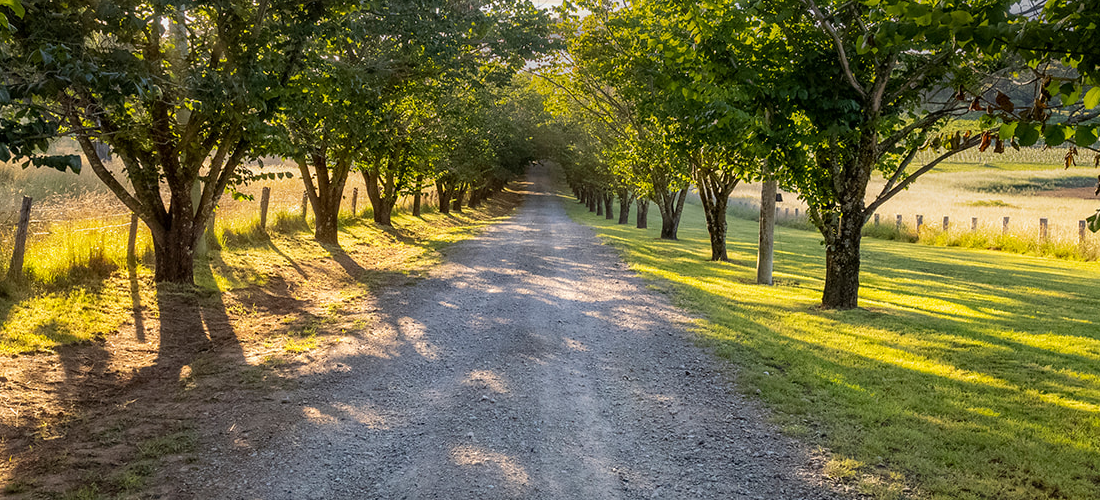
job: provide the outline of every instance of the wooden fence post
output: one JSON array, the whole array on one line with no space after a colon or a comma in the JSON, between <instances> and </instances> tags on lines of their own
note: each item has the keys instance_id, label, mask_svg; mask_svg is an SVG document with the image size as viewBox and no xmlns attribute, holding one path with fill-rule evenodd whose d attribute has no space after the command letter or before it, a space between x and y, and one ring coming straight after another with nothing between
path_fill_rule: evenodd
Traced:
<instances>
[{"instance_id":1,"label":"wooden fence post","mask_svg":"<svg viewBox=\"0 0 1100 500\"><path fill-rule=\"evenodd\" d=\"M876 213L875 215L874 213L874 226L878 226L880 221L880 215Z\"/></svg>"},{"instance_id":2,"label":"wooden fence post","mask_svg":"<svg viewBox=\"0 0 1100 500\"><path fill-rule=\"evenodd\" d=\"M918 237L923 224L923 215L916 215L916 230Z\"/></svg>"},{"instance_id":3,"label":"wooden fence post","mask_svg":"<svg viewBox=\"0 0 1100 500\"><path fill-rule=\"evenodd\" d=\"M1040 241L1044 242L1048 241L1048 218L1039 218L1039 231Z\"/></svg>"},{"instance_id":4,"label":"wooden fence post","mask_svg":"<svg viewBox=\"0 0 1100 500\"><path fill-rule=\"evenodd\" d=\"M351 203L351 207L352 217L357 216L357 204L358 188L353 188Z\"/></svg>"},{"instance_id":5,"label":"wooden fence post","mask_svg":"<svg viewBox=\"0 0 1100 500\"><path fill-rule=\"evenodd\" d=\"M307 217L307 212L309 200L308 197L308 192L303 192L302 203L302 218L304 222Z\"/></svg>"},{"instance_id":6,"label":"wooden fence post","mask_svg":"<svg viewBox=\"0 0 1100 500\"><path fill-rule=\"evenodd\" d=\"M127 262L132 265L132 264L136 263L136 242L138 230L139 217L136 213L132 213L131 216L129 231L127 249Z\"/></svg>"},{"instance_id":7,"label":"wooden fence post","mask_svg":"<svg viewBox=\"0 0 1100 500\"><path fill-rule=\"evenodd\" d=\"M1006 215L1003 219L1003 223L1002 232L1003 234L1007 234L1009 229L1009 224L1010 218Z\"/></svg>"},{"instance_id":8,"label":"wooden fence post","mask_svg":"<svg viewBox=\"0 0 1100 500\"><path fill-rule=\"evenodd\" d=\"M976 217L972 217L971 224L971 231L976 231L978 226L978 218Z\"/></svg>"},{"instance_id":9,"label":"wooden fence post","mask_svg":"<svg viewBox=\"0 0 1100 500\"><path fill-rule=\"evenodd\" d=\"M901 231L903 223L903 217L901 214L897 214L896 217L896 229L899 233Z\"/></svg>"},{"instance_id":10,"label":"wooden fence post","mask_svg":"<svg viewBox=\"0 0 1100 500\"><path fill-rule=\"evenodd\" d=\"M947 232L949 228L949 217L944 215L943 220L942 228L944 232Z\"/></svg>"},{"instance_id":11,"label":"wooden fence post","mask_svg":"<svg viewBox=\"0 0 1100 500\"><path fill-rule=\"evenodd\" d=\"M12 282L22 281L23 276L23 266L26 241L28 234L32 202L32 198L27 196L23 196L15 239L13 253L10 266L8 272L8 280Z\"/></svg>"},{"instance_id":12,"label":"wooden fence post","mask_svg":"<svg viewBox=\"0 0 1100 500\"><path fill-rule=\"evenodd\" d=\"M1084 245L1086 240L1086 231L1087 225L1085 220L1080 220L1078 224L1079 240L1079 244Z\"/></svg>"},{"instance_id":13,"label":"wooden fence post","mask_svg":"<svg viewBox=\"0 0 1100 500\"><path fill-rule=\"evenodd\" d=\"M260 231L266 233L266 225L269 205L270 197L270 187L264 187L261 192L260 211Z\"/></svg>"}]
</instances>

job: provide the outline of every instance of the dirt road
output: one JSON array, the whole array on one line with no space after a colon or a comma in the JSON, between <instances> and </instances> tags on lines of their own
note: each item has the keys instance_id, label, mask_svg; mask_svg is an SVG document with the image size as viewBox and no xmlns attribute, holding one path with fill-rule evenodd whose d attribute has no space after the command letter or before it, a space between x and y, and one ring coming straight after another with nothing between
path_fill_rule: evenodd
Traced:
<instances>
[{"instance_id":1,"label":"dirt road","mask_svg":"<svg viewBox=\"0 0 1100 500\"><path fill-rule=\"evenodd\" d=\"M207 418L198 462L172 475L176 496L194 498L330 499L339 498L595 498L834 498L821 481L818 461L766 423L758 405L737 395L729 379L732 369L694 346L683 315L626 268L611 249L598 243L591 230L568 219L543 167L535 167L528 176L526 200L515 216L448 250L447 263L409 286L391 287L379 299L378 320L364 329L360 341L344 343L324 358L323 367L292 392L263 407L244 406Z\"/></svg>"}]
</instances>

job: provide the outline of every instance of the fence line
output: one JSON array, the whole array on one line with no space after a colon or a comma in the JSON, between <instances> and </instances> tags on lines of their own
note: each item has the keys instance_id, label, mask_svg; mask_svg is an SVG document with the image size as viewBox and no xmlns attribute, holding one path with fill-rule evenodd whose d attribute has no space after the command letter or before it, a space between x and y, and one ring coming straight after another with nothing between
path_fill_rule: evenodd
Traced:
<instances>
[{"instance_id":1,"label":"fence line","mask_svg":"<svg viewBox=\"0 0 1100 500\"><path fill-rule=\"evenodd\" d=\"M8 269L8 278L13 281L23 277L25 256L28 245L27 238L33 236L47 236L55 234L71 234L121 228L129 226L126 257L128 262L134 262L136 258L136 241L140 220L137 215L129 212L75 218L53 219L45 218L31 219L32 203L31 198L23 196L22 207L18 212L18 223L11 226L15 229L15 244L12 249L11 264ZM129 222L102 226L39 232L30 231L31 224L56 224L95 220L107 220L121 218L129 215ZM260 229L266 233L271 197L270 187L264 186L260 202ZM286 207L287 210L301 209L303 220L311 211L308 194L303 192L302 203L300 207L292 205ZM421 198L422 206L430 205L438 197L434 189L426 187ZM352 215L358 217L358 188L353 188L351 195ZM33 210L39 214L64 213L64 210L52 208L39 208ZM212 230L217 214L216 210L208 222L208 231ZM402 195L397 204L404 206L407 197ZM1 229L9 224L0 224Z\"/></svg>"},{"instance_id":2,"label":"fence line","mask_svg":"<svg viewBox=\"0 0 1100 500\"><path fill-rule=\"evenodd\" d=\"M1036 237L1039 242L1047 243L1051 241L1055 227L1047 217L1039 217ZM1077 220L1077 236L1078 244L1084 245L1088 242L1091 232L1087 230L1087 222L1083 220ZM745 209L756 211L760 210L759 204L752 201L733 201L730 206L736 206ZM915 214L913 218L917 235L927 230L925 226L923 214ZM780 211L780 207L776 207L776 217L780 220L788 220L792 219L789 208ZM1001 233L1008 235L1010 228L1011 218L1005 215L1001 222ZM950 216L944 215L942 221L942 225L937 230L947 232L951 231ZM895 229L902 232L904 225L904 215L896 214ZM975 232L979 230L979 217L971 217L970 232ZM883 222L879 214L875 213L872 220L874 226L880 226ZM800 216L797 207L794 212L794 219L805 219L805 215Z\"/></svg>"}]
</instances>

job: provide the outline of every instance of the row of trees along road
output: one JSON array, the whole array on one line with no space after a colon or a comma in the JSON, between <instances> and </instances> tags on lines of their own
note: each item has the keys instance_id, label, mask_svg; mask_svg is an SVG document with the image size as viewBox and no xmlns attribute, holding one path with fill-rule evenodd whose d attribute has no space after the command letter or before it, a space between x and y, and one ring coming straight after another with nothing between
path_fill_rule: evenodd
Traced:
<instances>
[{"instance_id":1,"label":"row of trees along road","mask_svg":"<svg viewBox=\"0 0 1100 500\"><path fill-rule=\"evenodd\" d=\"M154 245L156 282L193 283L194 249L222 194L243 183L273 175L253 172L252 164L269 155L292 159L297 164L316 218L316 239L337 244L337 213L348 175L362 173L377 223L387 224L398 196L418 193L433 180L450 193L476 203L533 156L529 131L515 132L512 78L524 64L552 48L549 16L526 1L360 0L214 0L210 1L88 0L0 0L0 160L79 172L81 156L46 156L49 141L62 136L75 137L95 175L150 228ZM96 142L109 144L124 166L111 172L95 153Z\"/></svg>"},{"instance_id":2,"label":"row of trees along road","mask_svg":"<svg viewBox=\"0 0 1100 500\"><path fill-rule=\"evenodd\" d=\"M562 5L558 32L567 44L556 65L539 73L558 117L591 136L578 139L561 159L573 190L583 197L627 190L621 201L652 199L662 211L662 238L674 239L688 182L693 183L701 197L711 238L713 260L725 260L725 201L738 181L763 181L758 282L771 284L771 230L776 185L798 193L824 240L827 267L822 307L844 309L858 306L861 230L877 208L942 162L970 148L1003 152L1005 148L1070 143L1065 166L1073 164L1083 149L1096 150L1100 47L1094 34L1100 18L1100 2L1049 1L1022 5L1010 0L961 1L951 0L778 0L735 2L644 0L625 3L582 1ZM952 119L977 119L977 129L952 133L942 132ZM868 183L875 174L887 179L880 193L868 193ZM1095 215L1089 219L1096 231L1100 222ZM1008 94L1028 96L1015 102Z\"/></svg>"}]
</instances>

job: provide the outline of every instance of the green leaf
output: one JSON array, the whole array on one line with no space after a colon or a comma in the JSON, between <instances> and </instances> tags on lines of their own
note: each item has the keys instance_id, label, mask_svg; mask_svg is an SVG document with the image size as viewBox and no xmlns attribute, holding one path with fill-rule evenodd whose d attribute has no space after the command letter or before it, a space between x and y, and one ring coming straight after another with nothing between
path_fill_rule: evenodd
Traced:
<instances>
[{"instance_id":1,"label":"green leaf","mask_svg":"<svg viewBox=\"0 0 1100 500\"><path fill-rule=\"evenodd\" d=\"M899 16L905 13L907 9L909 3L906 1L902 1L894 4L888 5L884 8L885 13L890 16Z\"/></svg>"},{"instance_id":2,"label":"green leaf","mask_svg":"<svg viewBox=\"0 0 1100 500\"><path fill-rule=\"evenodd\" d=\"M1023 147L1029 147L1035 145L1040 137L1040 132L1038 126L1032 123L1019 123L1016 128L1014 136L1019 140L1019 145Z\"/></svg>"},{"instance_id":3,"label":"green leaf","mask_svg":"<svg viewBox=\"0 0 1100 500\"><path fill-rule=\"evenodd\" d=\"M1084 101L1084 106L1089 109L1096 108L1100 103L1100 85L1092 88L1085 94Z\"/></svg>"},{"instance_id":4,"label":"green leaf","mask_svg":"<svg viewBox=\"0 0 1100 500\"><path fill-rule=\"evenodd\" d=\"M1082 126L1078 126L1074 138L1074 143L1080 147L1088 147L1095 143L1098 139L1096 128L1092 126Z\"/></svg>"},{"instance_id":5,"label":"green leaf","mask_svg":"<svg viewBox=\"0 0 1100 500\"><path fill-rule=\"evenodd\" d=\"M1007 140L1013 137L1016 132L1019 122L1013 122L1009 123L1002 124L999 130L999 138L1002 140Z\"/></svg>"},{"instance_id":6,"label":"green leaf","mask_svg":"<svg viewBox=\"0 0 1100 500\"><path fill-rule=\"evenodd\" d=\"M22 18L25 13L25 9L18 0L0 0L0 6L5 6L10 8L14 12L17 17Z\"/></svg>"},{"instance_id":7,"label":"green leaf","mask_svg":"<svg viewBox=\"0 0 1100 500\"><path fill-rule=\"evenodd\" d=\"M958 10L951 12L950 17L951 15L952 24L957 25L964 25L972 23L974 19L972 15L965 11L961 10Z\"/></svg>"},{"instance_id":8,"label":"green leaf","mask_svg":"<svg viewBox=\"0 0 1100 500\"><path fill-rule=\"evenodd\" d=\"M863 35L858 35L856 45L857 54L862 55L866 54L870 48L866 42L866 37Z\"/></svg>"},{"instance_id":9,"label":"green leaf","mask_svg":"<svg viewBox=\"0 0 1100 500\"><path fill-rule=\"evenodd\" d=\"M1070 105L1076 103L1080 95L1081 87L1072 83L1067 83L1062 85L1061 85L1059 89L1062 96L1062 103L1065 105Z\"/></svg>"},{"instance_id":10,"label":"green leaf","mask_svg":"<svg viewBox=\"0 0 1100 500\"><path fill-rule=\"evenodd\" d=\"M1086 219L1088 223L1088 228L1093 232L1100 232L1100 209L1096 213Z\"/></svg>"},{"instance_id":11,"label":"green leaf","mask_svg":"<svg viewBox=\"0 0 1100 500\"><path fill-rule=\"evenodd\" d=\"M1059 125L1048 125L1044 134L1044 140L1046 145L1052 147L1060 145L1066 140L1067 131L1065 126Z\"/></svg>"}]
</instances>

